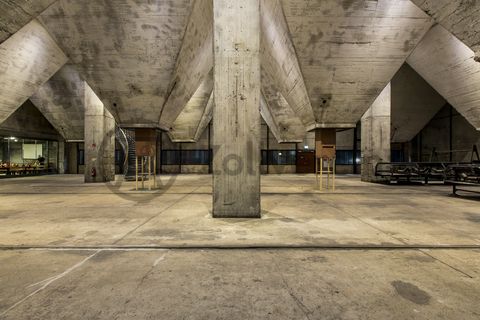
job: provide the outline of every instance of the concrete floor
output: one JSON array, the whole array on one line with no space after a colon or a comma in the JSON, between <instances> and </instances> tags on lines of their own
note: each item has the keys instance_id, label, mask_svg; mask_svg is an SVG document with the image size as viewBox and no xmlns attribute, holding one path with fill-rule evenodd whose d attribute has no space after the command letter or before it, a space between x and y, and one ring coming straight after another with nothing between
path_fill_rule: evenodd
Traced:
<instances>
[{"instance_id":1,"label":"concrete floor","mask_svg":"<svg viewBox=\"0 0 480 320\"><path fill-rule=\"evenodd\" d=\"M450 196L451 188L442 185L420 186L391 186L362 183L356 176L339 176L336 193L316 191L313 175L270 175L262 177L262 219L211 219L211 175L183 175L179 176L162 176L162 188L151 192L133 191L133 182L84 185L81 176L51 176L0 180L0 319L313 319L480 319L480 203L478 198L457 198Z\"/></svg>"}]
</instances>

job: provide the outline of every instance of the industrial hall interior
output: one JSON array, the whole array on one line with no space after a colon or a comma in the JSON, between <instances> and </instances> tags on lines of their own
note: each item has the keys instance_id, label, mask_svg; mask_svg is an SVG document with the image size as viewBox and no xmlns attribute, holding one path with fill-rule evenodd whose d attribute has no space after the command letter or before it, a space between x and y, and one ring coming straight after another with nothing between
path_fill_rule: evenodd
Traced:
<instances>
[{"instance_id":1,"label":"industrial hall interior","mask_svg":"<svg viewBox=\"0 0 480 320\"><path fill-rule=\"evenodd\" d=\"M480 319L480 0L0 0L0 319L273 319Z\"/></svg>"}]
</instances>

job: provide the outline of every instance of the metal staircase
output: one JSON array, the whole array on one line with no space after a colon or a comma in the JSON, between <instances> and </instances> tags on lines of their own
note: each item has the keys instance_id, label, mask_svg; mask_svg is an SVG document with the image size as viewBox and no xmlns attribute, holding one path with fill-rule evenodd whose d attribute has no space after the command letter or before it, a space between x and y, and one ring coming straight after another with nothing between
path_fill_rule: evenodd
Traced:
<instances>
[{"instance_id":1,"label":"metal staircase","mask_svg":"<svg viewBox=\"0 0 480 320\"><path fill-rule=\"evenodd\" d=\"M135 160L136 156L135 147L135 132L132 130L124 129L117 127L116 132L116 138L119 143L124 151L124 157L125 161L122 167L122 172L124 176L125 180L135 180Z\"/></svg>"},{"instance_id":2,"label":"metal staircase","mask_svg":"<svg viewBox=\"0 0 480 320\"><path fill-rule=\"evenodd\" d=\"M124 130L117 126L116 125L115 132L115 138L118 143L121 147L124 153L124 162L121 169L122 173L125 175L127 171L127 164L128 166L127 157L127 151L128 153L129 146L126 134L125 134Z\"/></svg>"}]
</instances>

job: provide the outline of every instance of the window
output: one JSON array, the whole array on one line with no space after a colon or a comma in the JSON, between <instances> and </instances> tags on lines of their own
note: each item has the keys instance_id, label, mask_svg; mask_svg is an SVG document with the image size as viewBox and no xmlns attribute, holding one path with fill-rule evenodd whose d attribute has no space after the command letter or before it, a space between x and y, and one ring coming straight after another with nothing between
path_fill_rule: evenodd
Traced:
<instances>
[{"instance_id":1,"label":"window","mask_svg":"<svg viewBox=\"0 0 480 320\"><path fill-rule=\"evenodd\" d=\"M209 165L211 157L210 158L211 150L162 150L161 159L163 165Z\"/></svg>"},{"instance_id":2,"label":"window","mask_svg":"<svg viewBox=\"0 0 480 320\"><path fill-rule=\"evenodd\" d=\"M337 150L336 153L336 165L353 165L354 161L353 160L353 151L351 150Z\"/></svg>"},{"instance_id":3,"label":"window","mask_svg":"<svg viewBox=\"0 0 480 320\"><path fill-rule=\"evenodd\" d=\"M162 150L161 157L161 161L163 165L179 165L180 163L180 151L178 150Z\"/></svg>"},{"instance_id":4,"label":"window","mask_svg":"<svg viewBox=\"0 0 480 320\"><path fill-rule=\"evenodd\" d=\"M78 149L78 165L84 165L85 163L84 154L84 150L80 149L79 151Z\"/></svg>"},{"instance_id":5,"label":"window","mask_svg":"<svg viewBox=\"0 0 480 320\"><path fill-rule=\"evenodd\" d=\"M391 153L391 162L405 162L405 155L403 150L392 150Z\"/></svg>"},{"instance_id":6,"label":"window","mask_svg":"<svg viewBox=\"0 0 480 320\"><path fill-rule=\"evenodd\" d=\"M209 150L182 150L181 153L181 159L182 165L209 165L209 161L210 159L209 154Z\"/></svg>"},{"instance_id":7,"label":"window","mask_svg":"<svg viewBox=\"0 0 480 320\"><path fill-rule=\"evenodd\" d=\"M262 150L261 153L261 158L262 156L261 163L263 165L295 165L296 163L296 151L294 150ZM268 159L268 164L267 162Z\"/></svg>"}]
</instances>

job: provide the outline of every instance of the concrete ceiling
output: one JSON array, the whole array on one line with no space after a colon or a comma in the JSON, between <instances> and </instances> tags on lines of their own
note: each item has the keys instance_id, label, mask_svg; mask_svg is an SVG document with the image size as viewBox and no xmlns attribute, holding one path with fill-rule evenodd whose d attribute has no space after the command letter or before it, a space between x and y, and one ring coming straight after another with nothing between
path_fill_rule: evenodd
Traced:
<instances>
[{"instance_id":1,"label":"concrete ceiling","mask_svg":"<svg viewBox=\"0 0 480 320\"><path fill-rule=\"evenodd\" d=\"M411 0L428 14L434 18L436 22L440 24L468 46L476 53L476 59L480 61L480 1L476 0Z\"/></svg>"},{"instance_id":2,"label":"concrete ceiling","mask_svg":"<svg viewBox=\"0 0 480 320\"><path fill-rule=\"evenodd\" d=\"M439 24L430 30L421 43L417 46L412 54L407 59L408 64L419 74L462 115L478 130L480 130L480 63L475 62L473 58L474 52Z\"/></svg>"},{"instance_id":3,"label":"concrete ceiling","mask_svg":"<svg viewBox=\"0 0 480 320\"><path fill-rule=\"evenodd\" d=\"M35 18L56 0L0 0L0 44Z\"/></svg>"},{"instance_id":4,"label":"concrete ceiling","mask_svg":"<svg viewBox=\"0 0 480 320\"><path fill-rule=\"evenodd\" d=\"M33 20L1 44L0 45L0 86L1 90L0 99L0 124L7 118L30 97L67 62L67 58L48 33L37 20Z\"/></svg>"},{"instance_id":5,"label":"concrete ceiling","mask_svg":"<svg viewBox=\"0 0 480 320\"><path fill-rule=\"evenodd\" d=\"M42 13L39 18L69 58L71 62L115 117L120 124L126 126L139 126L158 127L161 109L168 96L173 73L192 6L192 0L177 0L173 1L155 0L141 2L134 0L111 0L99 1L59 0Z\"/></svg>"},{"instance_id":6,"label":"concrete ceiling","mask_svg":"<svg viewBox=\"0 0 480 320\"><path fill-rule=\"evenodd\" d=\"M314 1L282 0L283 8L302 71L314 113L317 127L353 127L392 78L408 56L432 25L433 20L408 0L334 0Z\"/></svg>"},{"instance_id":7,"label":"concrete ceiling","mask_svg":"<svg viewBox=\"0 0 480 320\"><path fill-rule=\"evenodd\" d=\"M182 46L176 62L175 72L170 83L169 95L166 102L161 111L159 127L165 130L170 130L175 120L207 77L213 77L213 73L210 73L213 67L213 4L212 0L200 0L195 2L189 19Z\"/></svg>"},{"instance_id":8,"label":"concrete ceiling","mask_svg":"<svg viewBox=\"0 0 480 320\"><path fill-rule=\"evenodd\" d=\"M35 93L30 99L35 106L42 112L45 117L66 140L84 140L84 118L85 108L84 101L85 83L74 68L70 65L65 65L51 78L42 86Z\"/></svg>"},{"instance_id":9,"label":"concrete ceiling","mask_svg":"<svg viewBox=\"0 0 480 320\"><path fill-rule=\"evenodd\" d=\"M212 0L189 0L167 1L110 0L0 1L0 63L0 86L7 88L0 98L0 122L36 92L32 99L65 137L77 137L81 131L79 123L81 116L73 117L70 112L82 112L72 107L76 98L67 70L72 74L76 69L78 81L85 80L115 117L119 125L127 127L155 127L170 131L173 139L179 141L193 141L201 134L211 118L211 107L214 103L209 84L213 62ZM478 117L473 103L477 100L473 80L478 82L473 67L449 68L441 71L442 65L433 66L422 51L438 57L443 63L452 63L453 53L445 54L439 44L428 40L431 32L419 46L420 41L435 22L425 11L474 49L478 44L478 24L474 24L478 1L431 1L413 0L419 7L408 0L261 0L261 31L262 101L259 109L279 141L288 142L303 140L306 130L322 127L353 127L417 46L409 62L429 83L471 122ZM455 86L469 88L459 98L432 77L431 73L445 75L456 80ZM68 56L71 63L47 83L43 85L66 61ZM42 44L41 54L27 46ZM63 107L67 116L60 116ZM26 24L41 12L36 20Z\"/></svg>"}]
</instances>

